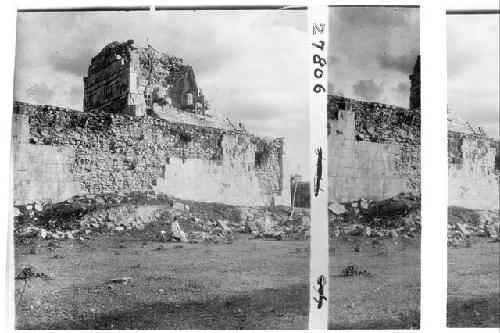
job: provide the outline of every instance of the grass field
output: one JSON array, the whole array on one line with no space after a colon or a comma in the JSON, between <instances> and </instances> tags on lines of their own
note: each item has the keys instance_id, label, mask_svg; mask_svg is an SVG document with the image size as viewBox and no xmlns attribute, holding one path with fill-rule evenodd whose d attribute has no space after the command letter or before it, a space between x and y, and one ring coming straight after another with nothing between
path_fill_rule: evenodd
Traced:
<instances>
[{"instance_id":1,"label":"grass field","mask_svg":"<svg viewBox=\"0 0 500 333\"><path fill-rule=\"evenodd\" d=\"M25 291L17 307L16 324L17 329L306 329L308 324L309 294L309 262L308 241L294 241L256 240L242 235L231 244L192 244L160 243L154 240L154 236L141 232L96 237L84 241L70 240L58 242L59 247L49 245L48 240L41 240L35 252L32 245L17 245L16 250L16 273L25 265L31 265L39 272L45 272L51 279L32 279L27 283ZM126 284L110 283L111 278L130 277L132 282ZM23 287L23 281L16 281L16 289L19 293Z\"/></svg>"},{"instance_id":2,"label":"grass field","mask_svg":"<svg viewBox=\"0 0 500 333\"><path fill-rule=\"evenodd\" d=\"M329 329L387 329L418 328L420 324L420 238L409 239L395 238L388 239L357 237L348 238L335 238L330 241L330 248L329 325ZM355 264L362 270L367 270L369 276L345 277L339 277L340 272L349 264Z\"/></svg>"},{"instance_id":3,"label":"grass field","mask_svg":"<svg viewBox=\"0 0 500 333\"><path fill-rule=\"evenodd\" d=\"M500 309L500 299L499 295L500 283L499 277L500 273L500 243L484 237L473 237L472 242L472 247L465 247L457 248L449 247L448 252L448 303L447 322L449 327L499 327Z\"/></svg>"}]
</instances>

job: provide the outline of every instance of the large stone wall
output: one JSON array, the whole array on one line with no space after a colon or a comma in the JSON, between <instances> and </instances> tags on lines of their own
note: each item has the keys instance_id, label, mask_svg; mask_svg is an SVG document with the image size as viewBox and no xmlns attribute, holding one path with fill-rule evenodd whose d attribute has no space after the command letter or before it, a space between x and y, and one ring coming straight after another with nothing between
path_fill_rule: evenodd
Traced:
<instances>
[{"instance_id":1,"label":"large stone wall","mask_svg":"<svg viewBox=\"0 0 500 333\"><path fill-rule=\"evenodd\" d=\"M479 209L498 210L500 198L499 192L500 148L499 142L487 137L484 132L479 129L475 129L467 123L463 121L455 114L448 114L449 125L448 129L448 178L449 206L458 206L471 209Z\"/></svg>"},{"instance_id":2,"label":"large stone wall","mask_svg":"<svg viewBox=\"0 0 500 333\"><path fill-rule=\"evenodd\" d=\"M27 203L35 200L60 201L77 194L89 194L154 190L186 199L244 205L289 204L288 177L284 176L283 160L283 143L281 139L267 141L248 134L244 130L226 129L171 122L150 116L136 117L114 114L83 112L53 107L16 103L14 107L13 139L14 163L14 191L15 203ZM266 155L266 163L256 163L256 155ZM271 149L263 150L261 142L265 142Z\"/></svg>"},{"instance_id":3,"label":"large stone wall","mask_svg":"<svg viewBox=\"0 0 500 333\"><path fill-rule=\"evenodd\" d=\"M29 117L25 115L14 114L12 131L13 135L13 144L12 148L14 172L14 204L19 204L31 202L34 200L49 201L61 201L74 195L82 193L79 183L72 180L70 169L75 157L75 151L74 147L55 146L47 145L33 145L28 142L29 134Z\"/></svg>"},{"instance_id":4,"label":"large stone wall","mask_svg":"<svg viewBox=\"0 0 500 333\"><path fill-rule=\"evenodd\" d=\"M420 110L411 110L383 104L363 102L336 96L328 96L328 158L329 200L341 202L353 201L362 198L376 200L386 199L405 191L420 191Z\"/></svg>"}]
</instances>

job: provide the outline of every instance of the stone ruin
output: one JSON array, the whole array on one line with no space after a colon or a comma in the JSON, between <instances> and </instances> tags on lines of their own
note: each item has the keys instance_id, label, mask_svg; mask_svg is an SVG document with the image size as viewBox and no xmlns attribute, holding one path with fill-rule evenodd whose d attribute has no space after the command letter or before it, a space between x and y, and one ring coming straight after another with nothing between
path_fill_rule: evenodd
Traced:
<instances>
[{"instance_id":1,"label":"stone ruin","mask_svg":"<svg viewBox=\"0 0 500 333\"><path fill-rule=\"evenodd\" d=\"M472 246L471 236L484 236L498 239L500 232L500 216L499 212L500 198L500 141L488 137L482 128L475 128L461 118L458 114L448 111L448 241L450 245L457 246Z\"/></svg>"},{"instance_id":2,"label":"stone ruin","mask_svg":"<svg viewBox=\"0 0 500 333\"><path fill-rule=\"evenodd\" d=\"M420 220L420 110L403 108L379 103L358 101L338 96L328 96L328 172L330 227L331 235L335 237L342 235L363 235L367 237L413 237L421 231Z\"/></svg>"},{"instance_id":3,"label":"stone ruin","mask_svg":"<svg viewBox=\"0 0 500 333\"><path fill-rule=\"evenodd\" d=\"M452 112L448 112L448 143L449 205L462 207L470 209L475 209L498 210L500 198L499 196L500 150L500 142L489 137L485 133L482 128L474 128L457 114Z\"/></svg>"},{"instance_id":4,"label":"stone ruin","mask_svg":"<svg viewBox=\"0 0 500 333\"><path fill-rule=\"evenodd\" d=\"M197 85L193 68L185 64L181 58L170 56L156 50L152 46L144 47L136 45L132 39L124 43L113 42L109 44L91 60L87 77L84 77L84 112L100 112L124 114L136 116L142 116L152 113L159 114L175 110L181 110L198 114L204 114L208 108L203 92Z\"/></svg>"},{"instance_id":5,"label":"stone ruin","mask_svg":"<svg viewBox=\"0 0 500 333\"><path fill-rule=\"evenodd\" d=\"M328 173L330 224L330 231L337 237L339 233L354 234L363 234L368 237L381 236L412 236L420 231L420 73L420 57L417 57L414 72L411 76L410 109L374 102L365 102L339 96L328 95Z\"/></svg>"},{"instance_id":6,"label":"stone ruin","mask_svg":"<svg viewBox=\"0 0 500 333\"><path fill-rule=\"evenodd\" d=\"M195 243L209 241L217 242L232 237L233 232L251 233L257 237L292 239L309 237L309 210L290 207L290 179L287 166L285 140L258 137L246 131L242 124L234 124L211 107L197 84L193 68L185 64L182 59L159 52L151 47L139 47L130 40L124 43L112 42L92 59L84 83L84 107L83 111L48 105L35 105L22 102L14 102L12 141L15 232L19 240L31 237L84 240L94 234L134 229L165 233L174 217L178 218L187 241Z\"/></svg>"},{"instance_id":7,"label":"stone ruin","mask_svg":"<svg viewBox=\"0 0 500 333\"><path fill-rule=\"evenodd\" d=\"M370 200L383 200L403 192L420 190L420 109L409 109L373 102L363 102L337 96L328 96L328 111L329 201L347 202L363 198Z\"/></svg>"},{"instance_id":8,"label":"stone ruin","mask_svg":"<svg viewBox=\"0 0 500 333\"><path fill-rule=\"evenodd\" d=\"M151 47L139 47L131 40L124 43L112 42L91 60L84 82L84 112L48 105L34 105L15 101L13 119L14 205L28 204L34 202L61 202L76 195L98 195L108 193L127 193L135 191L153 191L170 195L181 199L247 206L290 205L289 174L287 170L285 142L283 138L271 139L258 137L246 131L242 124L236 125L209 106L195 79L193 68L185 64L182 59L159 52Z\"/></svg>"}]
</instances>

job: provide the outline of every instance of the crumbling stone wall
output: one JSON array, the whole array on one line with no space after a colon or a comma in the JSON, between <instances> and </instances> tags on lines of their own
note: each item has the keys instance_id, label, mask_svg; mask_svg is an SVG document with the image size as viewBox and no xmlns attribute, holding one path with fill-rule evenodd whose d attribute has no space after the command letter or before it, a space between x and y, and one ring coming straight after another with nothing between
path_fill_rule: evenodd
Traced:
<instances>
[{"instance_id":1,"label":"crumbling stone wall","mask_svg":"<svg viewBox=\"0 0 500 333\"><path fill-rule=\"evenodd\" d=\"M362 198L376 200L382 200L393 196L405 191L420 191L420 109L410 110L394 106L377 103L363 102L337 96L328 96L328 132L329 166L328 170L329 184L329 201L347 202Z\"/></svg>"},{"instance_id":2,"label":"crumbling stone wall","mask_svg":"<svg viewBox=\"0 0 500 333\"><path fill-rule=\"evenodd\" d=\"M284 182L284 178L267 176L276 172L275 166L282 156L278 156L279 150L270 151L269 163L263 166L260 172L255 171L255 137L241 130L206 127L183 123L175 123L153 117L135 117L116 114L85 112L54 107L16 103L14 107L14 152L19 151L14 160L14 178L15 198L18 203L36 200L51 201L60 201L77 194L90 194L154 190L192 200L208 201L247 205L268 205L274 197L281 203L281 197L288 194L281 190L285 185L272 182ZM43 195L36 188L42 188L50 180L58 184L56 189ZM39 169L32 166L37 154L44 155L38 160ZM289 204L289 196L282 200ZM225 190L221 192L221 185Z\"/></svg>"},{"instance_id":3,"label":"crumbling stone wall","mask_svg":"<svg viewBox=\"0 0 500 333\"><path fill-rule=\"evenodd\" d=\"M224 158L219 161L196 159L192 159L183 163L177 158L171 159L168 167L155 188L162 192L170 189L180 198L201 201L213 201L213 197L221 198L226 204L241 204L242 197L252 205L262 205L263 201L269 204L278 204L289 205L290 191L282 188L284 180L280 177L280 170L275 169L280 162L282 155L276 155L281 150L269 151L265 164L258 166L255 159L256 154L260 149L254 142L262 140L245 135L227 133L223 138L221 144ZM272 147L276 146L276 141L270 141L266 144Z\"/></svg>"},{"instance_id":4,"label":"crumbling stone wall","mask_svg":"<svg viewBox=\"0 0 500 333\"><path fill-rule=\"evenodd\" d=\"M449 114L448 118L449 122L448 139L448 176L449 206L458 206L471 209L479 209L498 210L500 197L499 192L500 185L499 180L500 164L499 166L500 155L499 142L487 137L483 131L474 129L468 124L455 115Z\"/></svg>"}]
</instances>

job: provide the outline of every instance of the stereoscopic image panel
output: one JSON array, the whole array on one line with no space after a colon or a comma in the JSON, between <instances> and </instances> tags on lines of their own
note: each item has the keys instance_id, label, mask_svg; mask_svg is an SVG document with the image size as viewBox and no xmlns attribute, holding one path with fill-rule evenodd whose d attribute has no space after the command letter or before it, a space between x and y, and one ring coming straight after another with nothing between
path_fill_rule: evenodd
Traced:
<instances>
[{"instance_id":1,"label":"stereoscopic image panel","mask_svg":"<svg viewBox=\"0 0 500 333\"><path fill-rule=\"evenodd\" d=\"M339 330L420 329L422 223L425 243L442 236L435 259L424 256L424 278L431 267L445 267L445 236L447 231L447 327L498 327L500 310L499 175L500 170L499 109L499 10L442 10L447 20L447 120L448 204L437 205L438 191L429 196L435 207L423 205L426 221L421 221L421 142L439 134L426 131L430 124L442 127L441 152L433 165L424 165L424 193L434 186L446 186L428 171L445 170L445 145L444 90L441 101L436 92L445 72L426 73L445 60L428 53L426 14L419 6L351 6L326 4L322 6L125 7L21 9L17 14L11 146L10 209L7 279L11 282L7 297L16 329L167 329L326 329ZM430 293L444 301L445 283L441 280ZM429 327L429 314L439 317L432 309L425 308L422 327ZM421 58L424 70L424 102L421 106ZM442 103L441 110L427 110L427 103ZM421 56L420 22L426 43ZM428 5L427 15L439 6Z\"/></svg>"},{"instance_id":2,"label":"stereoscopic image panel","mask_svg":"<svg viewBox=\"0 0 500 333\"><path fill-rule=\"evenodd\" d=\"M448 302L447 323L448 327L499 327L500 308L499 287L500 262L499 245L499 181L500 159L499 122L499 13L482 14L472 11L458 15L447 15L448 77L448 214Z\"/></svg>"},{"instance_id":3,"label":"stereoscopic image panel","mask_svg":"<svg viewBox=\"0 0 500 333\"><path fill-rule=\"evenodd\" d=\"M309 201L308 166L307 59L306 10L193 10L121 11L18 12L14 105L12 126L16 328L23 329L307 329L309 305Z\"/></svg>"},{"instance_id":4,"label":"stereoscopic image panel","mask_svg":"<svg viewBox=\"0 0 500 333\"><path fill-rule=\"evenodd\" d=\"M330 41L329 56L328 123L328 170L330 253L330 308L329 329L403 329L418 328L420 324L420 229L420 79L419 8L397 7L332 7L329 16Z\"/></svg>"}]
</instances>

